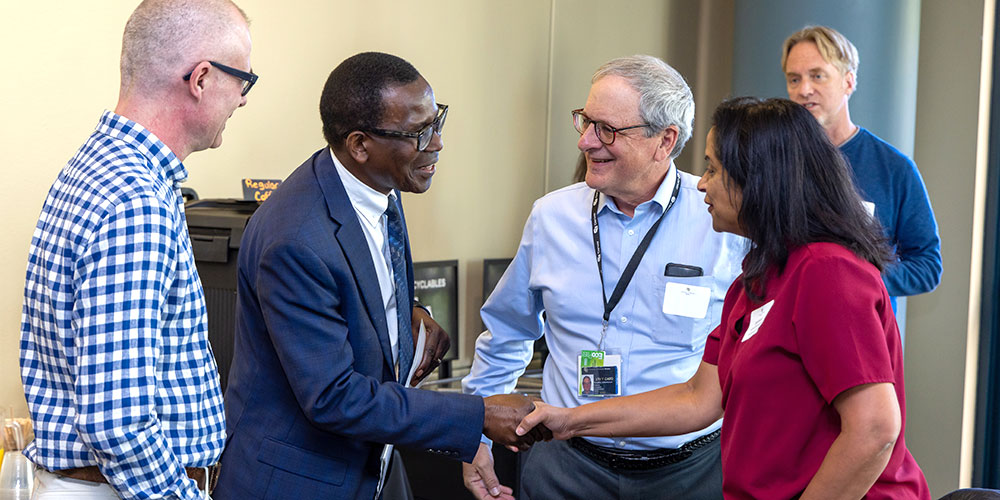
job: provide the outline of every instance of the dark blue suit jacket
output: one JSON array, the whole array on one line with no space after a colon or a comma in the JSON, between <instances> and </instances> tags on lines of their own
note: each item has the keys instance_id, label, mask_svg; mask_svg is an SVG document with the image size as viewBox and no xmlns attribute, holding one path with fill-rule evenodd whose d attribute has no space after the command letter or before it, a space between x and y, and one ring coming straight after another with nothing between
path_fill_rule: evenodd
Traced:
<instances>
[{"instance_id":1,"label":"dark blue suit jacket","mask_svg":"<svg viewBox=\"0 0 1000 500\"><path fill-rule=\"evenodd\" d=\"M222 461L221 476L213 497L217 500L258 498L307 499L371 499L375 494L382 443L425 449L471 462L478 447L483 423L482 398L405 388L395 381L384 308L367 240L334 165L328 148L322 149L295 170L254 214L244 234L239 255L239 264L235 352L225 398L228 438ZM407 242L407 272L412 294L412 263ZM400 340L413 340L401 332Z\"/></svg>"}]
</instances>

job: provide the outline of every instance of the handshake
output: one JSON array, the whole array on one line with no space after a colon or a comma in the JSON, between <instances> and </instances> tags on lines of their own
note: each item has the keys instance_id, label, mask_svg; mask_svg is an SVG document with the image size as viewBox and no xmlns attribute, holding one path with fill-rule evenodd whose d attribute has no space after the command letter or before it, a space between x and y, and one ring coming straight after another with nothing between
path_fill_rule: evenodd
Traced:
<instances>
[{"instance_id":1,"label":"handshake","mask_svg":"<svg viewBox=\"0 0 1000 500\"><path fill-rule=\"evenodd\" d=\"M562 410L539 402L537 406L530 400L521 395L509 394L492 396L484 398L485 412L483 433L492 440L513 450L524 451L536 442L556 439L565 439L569 436L563 431L554 434L547 423L557 423L560 429L565 428L564 421L550 417L553 410L557 411ZM514 500L512 488L500 484L495 473L491 449L482 442L472 463L463 463L463 481L467 489L479 500Z\"/></svg>"},{"instance_id":2,"label":"handshake","mask_svg":"<svg viewBox=\"0 0 1000 500\"><path fill-rule=\"evenodd\" d=\"M537 441L547 441L553 438L552 432L543 424L539 424L526 432L522 435L518 435L516 431L523 418L536 409L534 403L524 396L516 394L493 395L484 399L485 411L483 429L483 434L497 443L519 451L524 451Z\"/></svg>"}]
</instances>

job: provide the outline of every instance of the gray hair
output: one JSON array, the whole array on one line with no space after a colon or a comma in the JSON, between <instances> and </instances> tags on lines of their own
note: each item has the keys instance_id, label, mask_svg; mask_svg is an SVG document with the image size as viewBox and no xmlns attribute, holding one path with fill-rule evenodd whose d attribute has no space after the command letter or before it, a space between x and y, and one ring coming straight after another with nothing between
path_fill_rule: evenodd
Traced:
<instances>
[{"instance_id":1,"label":"gray hair","mask_svg":"<svg viewBox=\"0 0 1000 500\"><path fill-rule=\"evenodd\" d=\"M671 126L676 126L678 130L677 141L670 158L676 158L691 137L695 108L692 92L683 77L676 70L660 59L649 55L634 55L614 59L604 64L593 74L592 83L608 75L615 75L623 78L640 94L639 113L642 120L650 125L646 132L647 136L651 136Z\"/></svg>"},{"instance_id":2,"label":"gray hair","mask_svg":"<svg viewBox=\"0 0 1000 500\"><path fill-rule=\"evenodd\" d=\"M123 36L121 59L121 90L132 89L148 92L158 90L179 79L200 61L216 58L232 48L237 41L235 35L240 25L238 13L244 26L250 24L245 12L229 0L144 0L132 14L126 24Z\"/></svg>"}]
</instances>

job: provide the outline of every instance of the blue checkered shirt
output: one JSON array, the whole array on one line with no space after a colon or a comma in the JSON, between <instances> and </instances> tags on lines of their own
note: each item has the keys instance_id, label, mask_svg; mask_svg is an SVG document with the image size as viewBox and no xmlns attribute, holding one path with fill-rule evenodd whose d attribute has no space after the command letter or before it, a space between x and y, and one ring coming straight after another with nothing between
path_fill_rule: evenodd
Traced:
<instances>
[{"instance_id":1,"label":"blue checkered shirt","mask_svg":"<svg viewBox=\"0 0 1000 500\"><path fill-rule=\"evenodd\" d=\"M158 138L138 124L106 111L94 133L62 170L48 193L32 238L27 268L21 328L20 361L22 379L36 437L24 452L30 460L45 469L56 470L96 465L123 498L201 498L194 482L186 477L183 466L206 466L218 462L225 440L223 404L216 364L208 341L205 299L193 258L180 189L188 173L179 159Z\"/></svg>"}]
</instances>

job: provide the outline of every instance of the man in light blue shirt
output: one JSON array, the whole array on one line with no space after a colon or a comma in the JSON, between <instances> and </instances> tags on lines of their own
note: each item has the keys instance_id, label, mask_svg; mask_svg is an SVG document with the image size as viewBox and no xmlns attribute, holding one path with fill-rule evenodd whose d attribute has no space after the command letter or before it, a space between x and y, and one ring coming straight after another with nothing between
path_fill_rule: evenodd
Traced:
<instances>
[{"instance_id":1,"label":"man in light blue shirt","mask_svg":"<svg viewBox=\"0 0 1000 500\"><path fill-rule=\"evenodd\" d=\"M707 335L718 322L725 293L739 271L746 240L714 231L695 176L679 171L673 163L691 134L694 104L690 89L679 73L662 61L649 55L615 59L596 70L585 107L573 112L574 124L581 135L578 146L587 159L586 181L560 189L536 201L525 227L515 258L481 311L487 331L478 338L471 374L462 381L465 392L482 395L511 392L532 356L532 344L544 334L550 353L544 365L542 399L551 404L570 408L606 397L639 393L687 380L698 368ZM526 461L520 482L529 498L722 498L717 422L707 428L687 435L654 438L580 439L535 444ZM496 481L489 444L483 443L473 463L463 465L466 484L479 499L511 494ZM583 378L591 378L585 394Z\"/></svg>"}]
</instances>

